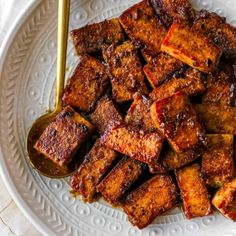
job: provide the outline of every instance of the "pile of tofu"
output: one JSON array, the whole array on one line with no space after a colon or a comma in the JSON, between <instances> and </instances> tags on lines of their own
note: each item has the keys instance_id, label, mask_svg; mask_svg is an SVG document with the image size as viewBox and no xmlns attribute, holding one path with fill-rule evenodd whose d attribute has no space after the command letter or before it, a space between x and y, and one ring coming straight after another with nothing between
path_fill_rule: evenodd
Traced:
<instances>
[{"instance_id":1,"label":"pile of tofu","mask_svg":"<svg viewBox=\"0 0 236 236\"><path fill-rule=\"evenodd\" d=\"M213 205L225 216L236 221L236 183L234 163L234 135L236 135L236 72L235 68L236 48L236 29L215 13L194 10L188 0L144 0L124 11L119 18L88 25L81 28L72 30L71 35L75 50L80 57L80 62L65 87L63 99L65 107L46 129L35 144L35 149L53 162L61 166L67 165L74 158L78 158L78 154L85 144L94 140L91 150L86 154L82 163L70 181L73 192L87 202L92 202L103 196L106 201L115 206L120 206L128 216L131 223L141 229L152 223L155 218L182 203L184 213L188 219L205 216L213 213Z\"/></svg>"}]
</instances>

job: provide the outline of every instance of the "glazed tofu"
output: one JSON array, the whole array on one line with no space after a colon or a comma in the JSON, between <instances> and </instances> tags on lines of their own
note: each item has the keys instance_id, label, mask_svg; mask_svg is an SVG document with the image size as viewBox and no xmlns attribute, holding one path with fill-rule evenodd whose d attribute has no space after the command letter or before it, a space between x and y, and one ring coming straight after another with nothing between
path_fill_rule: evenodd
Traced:
<instances>
[{"instance_id":1,"label":"glazed tofu","mask_svg":"<svg viewBox=\"0 0 236 236\"><path fill-rule=\"evenodd\" d=\"M113 149L123 154L140 161L148 164L152 164L157 163L162 146L163 142L163 137L159 133L155 132L150 132L146 133L142 130L136 128L125 124L115 125L106 130L101 139L102 144L109 148Z\"/></svg>"},{"instance_id":2,"label":"glazed tofu","mask_svg":"<svg viewBox=\"0 0 236 236\"><path fill-rule=\"evenodd\" d=\"M201 72L200 72L195 69L189 68L184 74L177 78L173 77L163 83L152 91L149 95L154 101L159 101L163 99L171 96L175 93L181 91L185 92L188 96L194 96L200 94L202 94L205 90L205 86L202 80L201 79Z\"/></svg>"},{"instance_id":3,"label":"glazed tofu","mask_svg":"<svg viewBox=\"0 0 236 236\"><path fill-rule=\"evenodd\" d=\"M36 150L55 163L61 166L65 166L72 160L73 156L84 141L92 134L94 130L94 126L92 125L85 119L79 114L74 111L71 107L68 106L62 110L52 121L47 127L42 134L35 144L34 147Z\"/></svg>"},{"instance_id":4,"label":"glazed tofu","mask_svg":"<svg viewBox=\"0 0 236 236\"><path fill-rule=\"evenodd\" d=\"M158 216L171 209L176 206L177 198L177 192L176 187L172 180L170 176L166 175L156 175L144 183L138 188L131 193L124 202L122 207L127 215L129 220L132 224L140 229L144 228L148 225Z\"/></svg>"},{"instance_id":5,"label":"glazed tofu","mask_svg":"<svg viewBox=\"0 0 236 236\"><path fill-rule=\"evenodd\" d=\"M145 164L138 161L130 158L128 157L124 157L111 171L100 183L97 187L97 189L109 203L113 204L117 204L118 202L130 188L140 177L144 172L145 168Z\"/></svg>"},{"instance_id":6,"label":"glazed tofu","mask_svg":"<svg viewBox=\"0 0 236 236\"><path fill-rule=\"evenodd\" d=\"M118 123L123 121L123 119L122 115L117 109L112 99L105 95L97 102L97 106L95 110L90 116L91 123L95 125L98 129L99 133L102 134L105 130L107 126L112 123Z\"/></svg>"},{"instance_id":7,"label":"glazed tofu","mask_svg":"<svg viewBox=\"0 0 236 236\"><path fill-rule=\"evenodd\" d=\"M228 182L233 179L234 175L234 171L233 148L233 135L223 134L222 135L218 134L207 135L208 142L207 149L202 156L202 172L208 186L217 188L222 186L224 183Z\"/></svg>"},{"instance_id":8,"label":"glazed tofu","mask_svg":"<svg viewBox=\"0 0 236 236\"><path fill-rule=\"evenodd\" d=\"M82 56L80 62L75 70L66 87L64 91L63 100L65 103L73 107L79 108L81 110L87 112L91 111L94 107L96 102L100 97L107 86L109 81L109 79L106 73L106 68L101 62L94 58L86 55L87 56Z\"/></svg>"},{"instance_id":9,"label":"glazed tofu","mask_svg":"<svg viewBox=\"0 0 236 236\"><path fill-rule=\"evenodd\" d=\"M204 125L207 131L212 133L219 134L232 134L236 135L236 108L226 106L222 106L220 107L215 105L209 104L197 104L193 106L196 111L198 116Z\"/></svg>"},{"instance_id":10,"label":"glazed tofu","mask_svg":"<svg viewBox=\"0 0 236 236\"><path fill-rule=\"evenodd\" d=\"M159 20L155 16L153 9L150 5L148 0L143 0L143 1L131 7L124 12L119 18L120 23L129 37L137 46L148 49L148 51L156 55L160 50L161 42L164 38L167 32L165 28Z\"/></svg>"},{"instance_id":11,"label":"glazed tofu","mask_svg":"<svg viewBox=\"0 0 236 236\"><path fill-rule=\"evenodd\" d=\"M118 19L112 19L110 20L106 20L102 22L93 24L87 25L79 29L75 29L71 31L71 37L76 51L78 55L80 55L90 53L95 53L101 50L102 46L104 45L117 44L123 41L124 39L124 34L120 25Z\"/></svg>"},{"instance_id":12,"label":"glazed tofu","mask_svg":"<svg viewBox=\"0 0 236 236\"><path fill-rule=\"evenodd\" d=\"M147 94L147 89L146 85L144 81L144 76L141 63L137 55L137 51L134 46L130 41L127 41L122 44L117 46L112 45L107 48L104 48L103 52L103 56L108 65L112 88L112 95L115 100L119 103L121 103L132 100L134 93L138 92L142 94Z\"/></svg>"},{"instance_id":13,"label":"glazed tofu","mask_svg":"<svg viewBox=\"0 0 236 236\"><path fill-rule=\"evenodd\" d=\"M179 169L179 168L189 164L194 161L203 153L203 149L193 150L189 150L185 152L179 153L175 152L172 148L168 148L168 149L162 151L160 156L159 159L159 164L165 168L166 170L170 170Z\"/></svg>"},{"instance_id":14,"label":"glazed tofu","mask_svg":"<svg viewBox=\"0 0 236 236\"><path fill-rule=\"evenodd\" d=\"M117 152L105 147L100 143L100 139L98 139L90 151L86 156L85 159L79 168L71 178L70 185L73 190L77 195L81 195L84 201L88 202L92 202L95 198L96 192L96 188L99 183L105 175L112 164L117 157Z\"/></svg>"},{"instance_id":15,"label":"glazed tofu","mask_svg":"<svg viewBox=\"0 0 236 236\"><path fill-rule=\"evenodd\" d=\"M183 21L187 22L192 23L195 17L195 11L192 7L189 1L190 0L150 0L151 3L158 17L162 20L166 27L170 27L170 26L173 22L174 21Z\"/></svg>"},{"instance_id":16,"label":"glazed tofu","mask_svg":"<svg viewBox=\"0 0 236 236\"><path fill-rule=\"evenodd\" d=\"M163 134L168 140L173 149L177 152L184 152L191 149L195 149L196 150L204 145L205 141L205 132L200 124L197 116L185 93L179 92L170 97L164 99L160 101L154 102L151 107L151 114L153 121L156 126Z\"/></svg>"},{"instance_id":17,"label":"glazed tofu","mask_svg":"<svg viewBox=\"0 0 236 236\"><path fill-rule=\"evenodd\" d=\"M165 52L174 57L180 60L188 65L201 71L206 73L213 72L216 68L218 64L221 55L221 51L219 47L215 45L212 41L202 34L200 32L192 30L189 26L183 23L179 23L175 22L171 27L161 45L161 51Z\"/></svg>"},{"instance_id":18,"label":"glazed tofu","mask_svg":"<svg viewBox=\"0 0 236 236\"><path fill-rule=\"evenodd\" d=\"M230 78L227 74L222 71L214 75L208 76L207 84L207 88L202 98L202 103L205 104L205 103L210 104L222 106L234 106L236 101L236 92L234 78Z\"/></svg>"},{"instance_id":19,"label":"glazed tofu","mask_svg":"<svg viewBox=\"0 0 236 236\"><path fill-rule=\"evenodd\" d=\"M202 217L208 215L212 213L212 208L211 204L205 183L202 177L200 169L200 165L196 164L192 164L192 165L184 167L183 168L176 171L176 176L181 195L183 202L184 212L187 218L190 219L196 217Z\"/></svg>"},{"instance_id":20,"label":"glazed tofu","mask_svg":"<svg viewBox=\"0 0 236 236\"><path fill-rule=\"evenodd\" d=\"M157 129L153 123L150 112L150 107L152 103L152 101L147 97L143 95L135 94L133 103L131 105L125 117L125 122L130 125L137 126L135 127L143 129L146 131L153 131Z\"/></svg>"},{"instance_id":21,"label":"glazed tofu","mask_svg":"<svg viewBox=\"0 0 236 236\"><path fill-rule=\"evenodd\" d=\"M236 198L235 200L236 192L236 179L233 179L232 181L223 185L216 193L212 200L212 204L226 217L234 221L236 221L236 207L235 209L236 203Z\"/></svg>"},{"instance_id":22,"label":"glazed tofu","mask_svg":"<svg viewBox=\"0 0 236 236\"><path fill-rule=\"evenodd\" d=\"M160 53L159 55L150 62L144 66L143 70L152 88L158 87L159 85L168 79L171 78L174 73L182 68L185 65L181 61L174 58L164 53Z\"/></svg>"},{"instance_id":23,"label":"glazed tofu","mask_svg":"<svg viewBox=\"0 0 236 236\"><path fill-rule=\"evenodd\" d=\"M226 23L226 19L221 17L215 13L210 13L205 10L201 10L197 15L195 20L194 22L193 29L198 31L204 34L208 37L216 44L220 47L226 56L226 57L231 58L235 58L236 54L236 28Z\"/></svg>"}]
</instances>

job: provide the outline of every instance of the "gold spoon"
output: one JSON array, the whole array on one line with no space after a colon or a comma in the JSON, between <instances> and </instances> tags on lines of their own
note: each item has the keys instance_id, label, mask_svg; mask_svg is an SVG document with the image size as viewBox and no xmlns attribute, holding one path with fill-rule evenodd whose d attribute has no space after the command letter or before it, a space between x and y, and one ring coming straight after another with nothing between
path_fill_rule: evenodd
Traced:
<instances>
[{"instance_id":1,"label":"gold spoon","mask_svg":"<svg viewBox=\"0 0 236 236\"><path fill-rule=\"evenodd\" d=\"M67 48L68 30L70 7L70 0L58 0L58 22L57 45L57 67L56 90L56 99L55 110L44 115L38 118L33 124L31 128L28 133L27 140L27 150L29 163L38 171L42 174L48 177L55 178L59 178L64 177L70 175L74 171L76 167L75 163L71 163L71 165L66 167L61 167L52 162L51 160L44 158L44 156L38 153L33 147L36 141L40 136L44 130L52 120L62 109L62 97L63 93L65 76L66 60Z\"/></svg>"}]
</instances>

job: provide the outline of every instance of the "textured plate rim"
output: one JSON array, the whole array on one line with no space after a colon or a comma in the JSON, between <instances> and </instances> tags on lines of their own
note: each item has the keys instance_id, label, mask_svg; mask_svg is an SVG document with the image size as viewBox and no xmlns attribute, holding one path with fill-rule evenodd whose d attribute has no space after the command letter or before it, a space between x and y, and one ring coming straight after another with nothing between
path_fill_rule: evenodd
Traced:
<instances>
[{"instance_id":1,"label":"textured plate rim","mask_svg":"<svg viewBox=\"0 0 236 236\"><path fill-rule=\"evenodd\" d=\"M2 145L0 142L0 174L5 185L9 193L21 211L26 217L35 227L38 231L44 235L55 235L55 233L50 230L46 225L31 209L22 196L18 192L14 183L9 173L8 168L4 160L2 149ZM40 4L43 0L37 1L39 0L33 0L17 18L13 24L8 31L6 35L3 40L2 44L0 48L0 78L2 77L2 73L6 58L9 50L18 32L27 20L28 18L33 12Z\"/></svg>"}]
</instances>

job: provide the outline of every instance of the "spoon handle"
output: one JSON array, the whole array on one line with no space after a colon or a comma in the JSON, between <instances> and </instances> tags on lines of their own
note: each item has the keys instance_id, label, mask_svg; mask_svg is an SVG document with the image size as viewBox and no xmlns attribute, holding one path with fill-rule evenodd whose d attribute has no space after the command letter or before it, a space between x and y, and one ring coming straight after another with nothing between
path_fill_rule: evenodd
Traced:
<instances>
[{"instance_id":1,"label":"spoon handle","mask_svg":"<svg viewBox=\"0 0 236 236\"><path fill-rule=\"evenodd\" d=\"M56 89L56 111L60 111L62 108L62 98L64 87L65 76L66 66L67 44L68 36L69 14L70 14L70 0L59 0L58 3L58 22L57 43L57 68Z\"/></svg>"}]
</instances>

